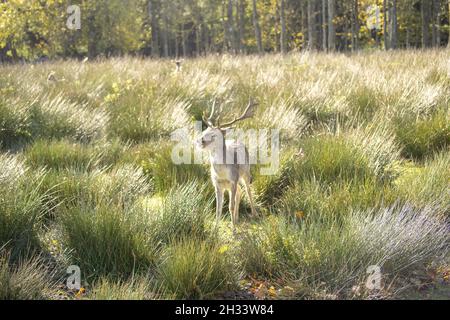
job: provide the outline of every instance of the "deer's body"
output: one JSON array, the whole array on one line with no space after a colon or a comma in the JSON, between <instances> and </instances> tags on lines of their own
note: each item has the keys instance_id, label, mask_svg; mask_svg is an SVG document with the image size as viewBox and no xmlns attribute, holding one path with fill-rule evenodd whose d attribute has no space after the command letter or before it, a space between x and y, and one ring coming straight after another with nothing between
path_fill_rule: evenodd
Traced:
<instances>
[{"instance_id":1,"label":"deer's body","mask_svg":"<svg viewBox=\"0 0 450 320\"><path fill-rule=\"evenodd\" d=\"M244 187L250 203L253 215L257 215L250 188L251 179L249 157L248 151L243 143L233 141L229 140L225 140L225 130L219 127L215 127L209 124L209 128L203 132L198 142L200 148L209 152L211 168L211 178L215 189L216 201L216 221L218 221L222 215L224 194L228 191L230 199L229 206L233 229L238 222L239 216L239 207L241 196L241 185Z\"/></svg>"}]
</instances>

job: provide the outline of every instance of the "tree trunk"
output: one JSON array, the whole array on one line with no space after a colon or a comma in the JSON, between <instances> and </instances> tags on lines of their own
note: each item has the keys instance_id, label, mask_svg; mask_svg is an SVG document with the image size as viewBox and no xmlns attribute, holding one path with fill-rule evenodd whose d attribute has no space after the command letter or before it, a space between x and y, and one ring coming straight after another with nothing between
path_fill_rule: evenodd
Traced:
<instances>
[{"instance_id":1,"label":"tree trunk","mask_svg":"<svg viewBox=\"0 0 450 320\"><path fill-rule=\"evenodd\" d=\"M182 50L183 56L187 56L187 44L186 33L184 24L183 24L181 29L182 45Z\"/></svg>"},{"instance_id":2,"label":"tree trunk","mask_svg":"<svg viewBox=\"0 0 450 320\"><path fill-rule=\"evenodd\" d=\"M422 48L425 48L430 47L431 43L429 25L430 27L430 9L429 0L422 0L421 5L422 28Z\"/></svg>"},{"instance_id":3,"label":"tree trunk","mask_svg":"<svg viewBox=\"0 0 450 320\"><path fill-rule=\"evenodd\" d=\"M155 6L153 2L153 0L149 0L148 3L148 15L150 20L151 32L151 55L154 57L158 57L160 53L159 50L159 41L158 37L159 31L158 25L157 14Z\"/></svg>"},{"instance_id":4,"label":"tree trunk","mask_svg":"<svg viewBox=\"0 0 450 320\"><path fill-rule=\"evenodd\" d=\"M230 45L234 53L237 53L237 43L236 34L234 26L233 11L233 0L228 0L227 17L227 26L229 35Z\"/></svg>"},{"instance_id":5,"label":"tree trunk","mask_svg":"<svg viewBox=\"0 0 450 320\"><path fill-rule=\"evenodd\" d=\"M433 0L432 4L433 16L432 38L433 46L438 47L439 47L440 43L440 10L441 5L440 0Z\"/></svg>"},{"instance_id":6,"label":"tree trunk","mask_svg":"<svg viewBox=\"0 0 450 320\"><path fill-rule=\"evenodd\" d=\"M244 39L245 35L245 13L244 0L239 0L238 4L238 8L239 28L239 48L241 53L245 53L245 43Z\"/></svg>"},{"instance_id":7,"label":"tree trunk","mask_svg":"<svg viewBox=\"0 0 450 320\"><path fill-rule=\"evenodd\" d=\"M448 0L448 4L449 18L448 16L450 22L450 0ZM450 50L450 32L449 30L448 43L448 47Z\"/></svg>"},{"instance_id":8,"label":"tree trunk","mask_svg":"<svg viewBox=\"0 0 450 320\"><path fill-rule=\"evenodd\" d=\"M383 37L385 50L389 50L389 40L388 21L388 10L389 12L388 5L388 0L383 0Z\"/></svg>"},{"instance_id":9,"label":"tree trunk","mask_svg":"<svg viewBox=\"0 0 450 320\"><path fill-rule=\"evenodd\" d=\"M169 48L168 29L168 19L165 12L164 13L163 21L164 25L162 32L163 48L163 53L164 57L168 57L169 55Z\"/></svg>"},{"instance_id":10,"label":"tree trunk","mask_svg":"<svg viewBox=\"0 0 450 320\"><path fill-rule=\"evenodd\" d=\"M354 0L352 14L352 51L357 51L359 47L359 31L360 27L359 20L359 11L358 0Z\"/></svg>"},{"instance_id":11,"label":"tree trunk","mask_svg":"<svg viewBox=\"0 0 450 320\"><path fill-rule=\"evenodd\" d=\"M287 52L287 39L286 35L287 31L286 32L285 5L285 0L281 0L280 3L280 22L281 26L280 45L280 49L282 54L286 54Z\"/></svg>"},{"instance_id":12,"label":"tree trunk","mask_svg":"<svg viewBox=\"0 0 450 320\"><path fill-rule=\"evenodd\" d=\"M391 15L391 21L390 48L393 49L397 49L398 43L398 31L397 12L397 0L392 0Z\"/></svg>"},{"instance_id":13,"label":"tree trunk","mask_svg":"<svg viewBox=\"0 0 450 320\"><path fill-rule=\"evenodd\" d=\"M356 50L360 49L359 48L359 35L360 29L359 12L359 7L358 0L355 0L355 5L354 3L355 9L355 16L356 36L356 40L355 38L356 44Z\"/></svg>"},{"instance_id":14,"label":"tree trunk","mask_svg":"<svg viewBox=\"0 0 450 320\"><path fill-rule=\"evenodd\" d=\"M255 33L256 42L257 42L258 53L262 53L263 51L262 41L261 32L259 24L259 18L256 4L256 0L254 0L252 1L253 11L253 21Z\"/></svg>"},{"instance_id":15,"label":"tree trunk","mask_svg":"<svg viewBox=\"0 0 450 320\"><path fill-rule=\"evenodd\" d=\"M175 55L176 59L178 59L180 54L179 53L179 36L178 32L175 32Z\"/></svg>"},{"instance_id":16,"label":"tree trunk","mask_svg":"<svg viewBox=\"0 0 450 320\"><path fill-rule=\"evenodd\" d=\"M322 0L322 47L323 51L326 51L327 49L327 5L326 0Z\"/></svg>"},{"instance_id":17,"label":"tree trunk","mask_svg":"<svg viewBox=\"0 0 450 320\"><path fill-rule=\"evenodd\" d=\"M315 38L315 25L314 4L314 0L309 0L307 1L308 21L308 50L311 50L315 48L316 39Z\"/></svg>"},{"instance_id":18,"label":"tree trunk","mask_svg":"<svg viewBox=\"0 0 450 320\"><path fill-rule=\"evenodd\" d=\"M336 35L334 23L335 13L335 0L328 0L328 47L329 51L335 51L336 47Z\"/></svg>"}]
</instances>

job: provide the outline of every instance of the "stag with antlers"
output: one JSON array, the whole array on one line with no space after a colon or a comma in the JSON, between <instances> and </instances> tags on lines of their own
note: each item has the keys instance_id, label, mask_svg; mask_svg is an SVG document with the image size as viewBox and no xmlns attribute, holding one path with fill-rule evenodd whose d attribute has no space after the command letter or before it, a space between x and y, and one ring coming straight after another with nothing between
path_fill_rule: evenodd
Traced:
<instances>
[{"instance_id":1,"label":"stag with antlers","mask_svg":"<svg viewBox=\"0 0 450 320\"><path fill-rule=\"evenodd\" d=\"M197 144L199 148L208 152L210 156L211 172L211 178L215 189L216 203L216 225L222 214L224 192L228 191L230 197L229 202L229 209L231 216L233 231L234 231L239 218L239 207L241 195L241 183L244 187L251 206L252 215L257 215L250 187L251 179L249 155L248 151L243 143L230 140L225 140L225 134L235 124L240 121L253 117L255 106L258 105L251 100L242 115L233 119L234 120L221 124L220 121L220 111L216 117L216 104L214 101L209 118L204 115L203 120L208 127L197 140Z\"/></svg>"}]
</instances>

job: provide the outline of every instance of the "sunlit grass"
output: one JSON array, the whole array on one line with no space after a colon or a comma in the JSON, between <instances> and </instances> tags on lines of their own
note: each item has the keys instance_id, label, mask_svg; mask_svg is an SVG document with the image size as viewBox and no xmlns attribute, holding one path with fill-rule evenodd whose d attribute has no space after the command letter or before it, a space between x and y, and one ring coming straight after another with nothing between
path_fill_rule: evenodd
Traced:
<instances>
[{"instance_id":1,"label":"sunlit grass","mask_svg":"<svg viewBox=\"0 0 450 320\"><path fill-rule=\"evenodd\" d=\"M361 53L352 56L305 52L286 55L244 56L209 56L186 60L182 72L175 72L171 61L126 57L80 63L72 60L33 65L5 65L0 67L0 247L9 251L8 259L0 260L0 296L15 299L48 298L49 292L43 281L51 276L49 261L60 261L63 252L65 264L78 264L85 276L86 299L221 298L224 290L240 290L239 279L257 279L292 287L294 298L367 298L369 293L364 288L367 267L374 263L382 266L385 282L382 297L399 297L400 287L395 281L409 278L411 272L438 265L442 256L448 253L449 181L449 119L450 73L447 51L432 50L425 52L409 51ZM258 165L253 168L253 189L261 217L252 218L245 215L247 201L245 194L241 204L242 222L233 235L226 205L219 225L215 225L213 188L210 181L208 165L173 164L171 132L184 126L191 134L193 121L199 119L215 100L222 108L222 119L231 118L241 112L251 98L258 102L255 117L238 125L244 129L281 129L280 170L273 176L261 176ZM50 83L46 80L49 72L64 80ZM30 259L44 254L53 260ZM52 267L63 273L62 266L55 262ZM56 240L59 253L51 245ZM362 288L357 295L353 287Z\"/></svg>"}]
</instances>

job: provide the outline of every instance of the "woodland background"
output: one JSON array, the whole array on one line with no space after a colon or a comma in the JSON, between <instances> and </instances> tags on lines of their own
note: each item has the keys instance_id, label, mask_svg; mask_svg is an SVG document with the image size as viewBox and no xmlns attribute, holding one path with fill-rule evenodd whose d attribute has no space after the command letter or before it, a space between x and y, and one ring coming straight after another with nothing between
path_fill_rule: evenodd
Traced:
<instances>
[{"instance_id":1,"label":"woodland background","mask_svg":"<svg viewBox=\"0 0 450 320\"><path fill-rule=\"evenodd\" d=\"M24 61L64 57L85 57L129 55L149 55L161 57L197 56L212 53L241 53L284 52L306 49L330 51L350 51L379 48L384 49L432 47L446 46L448 42L450 1L444 0L216 0L112 0L84 1L50 0L42 1L14 0L0 0L0 61ZM79 5L81 9L81 30L70 30L66 27L67 9L71 5Z\"/></svg>"}]
</instances>

